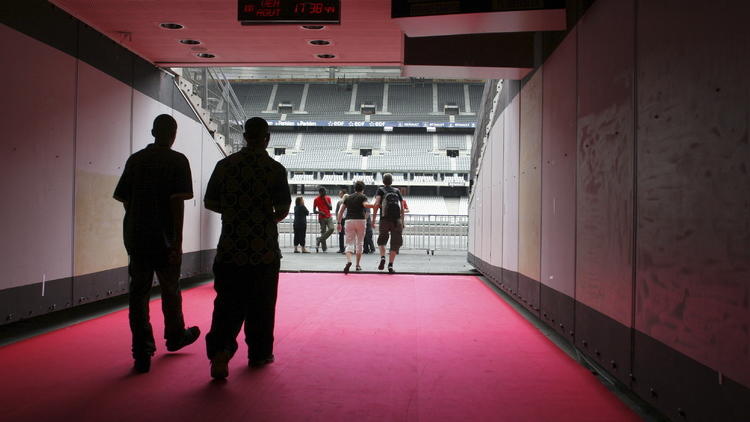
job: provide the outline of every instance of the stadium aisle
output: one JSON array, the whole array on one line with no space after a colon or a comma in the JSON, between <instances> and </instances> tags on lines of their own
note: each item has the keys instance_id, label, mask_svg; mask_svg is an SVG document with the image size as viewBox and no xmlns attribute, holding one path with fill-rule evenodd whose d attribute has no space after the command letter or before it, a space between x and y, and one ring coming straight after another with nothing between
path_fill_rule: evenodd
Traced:
<instances>
[{"instance_id":1,"label":"stadium aisle","mask_svg":"<svg viewBox=\"0 0 750 422\"><path fill-rule=\"evenodd\" d=\"M59 420L92 421L248 420L403 421L624 421L639 420L633 412L585 369L560 350L475 276L298 274L282 273L277 316L276 363L261 369L247 369L244 343L230 364L230 378L225 382L211 381L202 339L179 353L166 353L161 342L149 374L132 374L126 311L121 311L0 348L0 379L10 387L0 400L4 420L21 421ZM184 292L186 321L208 331L214 294L210 283ZM155 335L163 332L158 300L151 303Z\"/></svg>"}]
</instances>

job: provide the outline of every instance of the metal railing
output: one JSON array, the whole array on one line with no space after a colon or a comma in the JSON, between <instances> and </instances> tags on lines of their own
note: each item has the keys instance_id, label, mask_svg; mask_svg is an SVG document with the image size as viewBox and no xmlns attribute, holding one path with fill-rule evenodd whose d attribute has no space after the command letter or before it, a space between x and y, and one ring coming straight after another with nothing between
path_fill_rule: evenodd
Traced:
<instances>
[{"instance_id":1,"label":"metal railing","mask_svg":"<svg viewBox=\"0 0 750 422\"><path fill-rule=\"evenodd\" d=\"M403 233L403 244L402 249L415 250L424 250L428 252L446 250L465 251L468 247L468 215L425 215L407 214L405 218L405 227ZM294 235L293 226L293 218L291 215L278 224L279 236L279 244L281 248L292 248ZM308 248L315 248L315 238L320 235L320 226L316 215L310 215L307 219L307 228L305 241ZM339 236L335 230L326 243L330 249L339 250ZM377 230L373 230L373 243L376 244L378 234Z\"/></svg>"},{"instance_id":2,"label":"metal railing","mask_svg":"<svg viewBox=\"0 0 750 422\"><path fill-rule=\"evenodd\" d=\"M200 100L199 106L206 110L210 113L210 120L216 124L216 130L224 136L226 145L229 153L235 152L245 145L242 136L244 130L243 126L247 116L241 102L238 98L226 76L221 68L204 68L181 68L181 77L192 84L192 91Z\"/></svg>"}]
</instances>

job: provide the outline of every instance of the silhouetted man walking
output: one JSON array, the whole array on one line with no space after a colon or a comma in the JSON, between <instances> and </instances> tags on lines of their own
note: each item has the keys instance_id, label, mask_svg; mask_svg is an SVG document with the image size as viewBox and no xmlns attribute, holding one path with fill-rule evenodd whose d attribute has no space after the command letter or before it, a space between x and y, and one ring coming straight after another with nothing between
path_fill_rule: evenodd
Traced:
<instances>
[{"instance_id":1,"label":"silhouetted man walking","mask_svg":"<svg viewBox=\"0 0 750 422\"><path fill-rule=\"evenodd\" d=\"M181 263L184 201L193 197L191 172L187 158L182 154L171 149L176 137L177 123L171 115L161 114L154 119L152 133L156 141L142 150L130 156L114 193L114 198L123 203L126 211L124 222L124 243L129 256L129 318L132 335L132 352L136 371L144 373L149 371L152 356L156 349L149 317L149 299L154 273L156 273L161 287L162 309L164 315L166 347L170 351L176 351L194 342L200 334L198 327L185 328L179 282Z\"/></svg>"},{"instance_id":2,"label":"silhouetted man walking","mask_svg":"<svg viewBox=\"0 0 750 422\"><path fill-rule=\"evenodd\" d=\"M222 228L213 269L215 278L214 286L217 294L215 301L211 329L206 338L208 357L211 361L211 377L220 379L228 377L228 363L238 348L236 338L244 322L250 367L259 367L274 361L273 351L275 311L281 253L279 249L277 223L285 218L289 211L291 200L285 167L272 159L265 150L270 139L267 121L255 116L245 123L246 147L218 162L208 183L204 199L205 207L222 215Z\"/></svg>"}]
</instances>

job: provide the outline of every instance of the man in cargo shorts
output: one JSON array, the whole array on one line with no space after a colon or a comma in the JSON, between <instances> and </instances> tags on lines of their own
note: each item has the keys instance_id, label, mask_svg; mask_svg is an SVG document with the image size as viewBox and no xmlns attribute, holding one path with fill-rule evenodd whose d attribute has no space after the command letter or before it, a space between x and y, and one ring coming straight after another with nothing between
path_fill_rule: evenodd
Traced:
<instances>
[{"instance_id":1,"label":"man in cargo shorts","mask_svg":"<svg viewBox=\"0 0 750 422\"><path fill-rule=\"evenodd\" d=\"M383 186L378 189L376 195L373 213L373 228L375 228L378 215L378 210L380 210L380 216L379 235L377 241L381 256L378 269L383 270L385 266L385 246L390 238L390 248L388 268L389 273L395 273L393 265L396 256L403 243L402 233L403 229L404 204L402 195L398 189L391 186L393 178L389 172L383 175Z\"/></svg>"}]
</instances>

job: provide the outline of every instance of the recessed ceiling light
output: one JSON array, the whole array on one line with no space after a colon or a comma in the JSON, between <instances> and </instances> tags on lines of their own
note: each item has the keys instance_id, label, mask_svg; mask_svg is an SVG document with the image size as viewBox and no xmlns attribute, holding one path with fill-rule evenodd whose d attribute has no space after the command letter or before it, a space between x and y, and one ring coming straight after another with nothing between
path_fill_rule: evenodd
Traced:
<instances>
[{"instance_id":1,"label":"recessed ceiling light","mask_svg":"<svg viewBox=\"0 0 750 422\"><path fill-rule=\"evenodd\" d=\"M325 28L325 26L323 25L302 25L301 27L302 29L313 30L321 30Z\"/></svg>"},{"instance_id":2,"label":"recessed ceiling light","mask_svg":"<svg viewBox=\"0 0 750 422\"><path fill-rule=\"evenodd\" d=\"M331 43L330 41L324 40L312 40L308 43L312 45L321 46L330 45Z\"/></svg>"},{"instance_id":3,"label":"recessed ceiling light","mask_svg":"<svg viewBox=\"0 0 750 422\"><path fill-rule=\"evenodd\" d=\"M334 54L317 54L317 57L323 59L332 59L336 57Z\"/></svg>"},{"instance_id":4,"label":"recessed ceiling light","mask_svg":"<svg viewBox=\"0 0 750 422\"><path fill-rule=\"evenodd\" d=\"M205 58L207 59L214 58L215 56L214 54L208 53L198 53L197 56L201 58Z\"/></svg>"},{"instance_id":5,"label":"recessed ceiling light","mask_svg":"<svg viewBox=\"0 0 750 422\"><path fill-rule=\"evenodd\" d=\"M165 29L176 30L184 28L184 26L180 24L174 23L161 23L160 26L161 27Z\"/></svg>"},{"instance_id":6,"label":"recessed ceiling light","mask_svg":"<svg viewBox=\"0 0 750 422\"><path fill-rule=\"evenodd\" d=\"M183 39L178 41L180 42L180 43L188 45L197 45L202 43L198 40L188 39Z\"/></svg>"}]
</instances>

